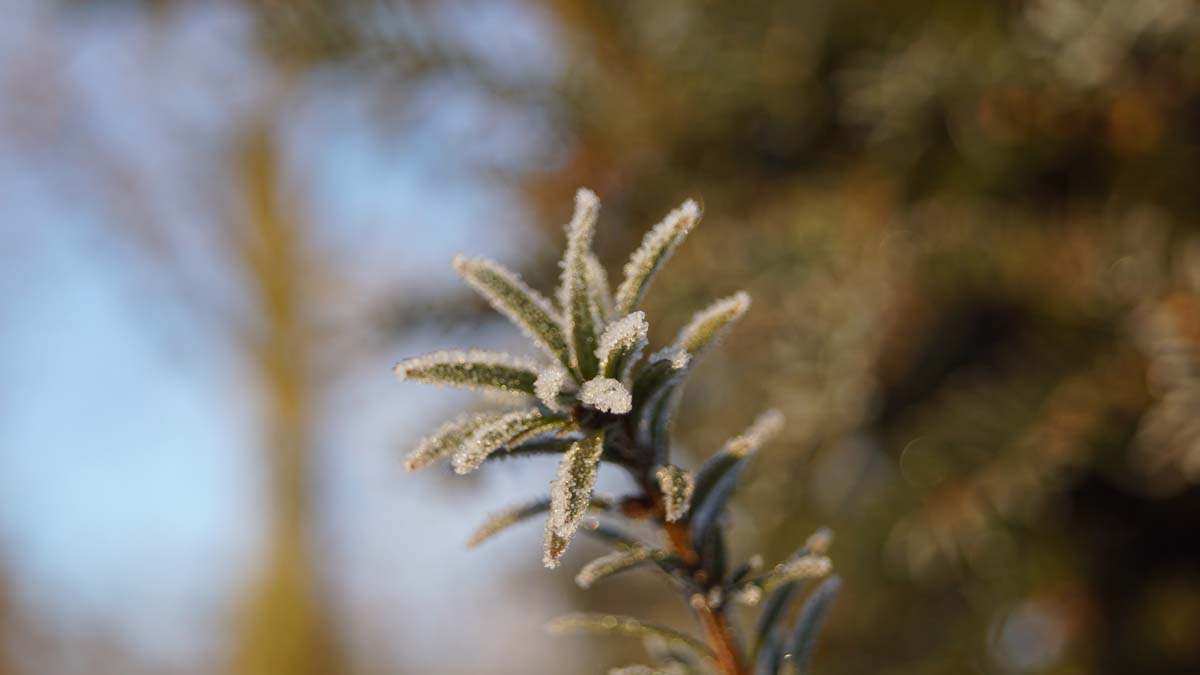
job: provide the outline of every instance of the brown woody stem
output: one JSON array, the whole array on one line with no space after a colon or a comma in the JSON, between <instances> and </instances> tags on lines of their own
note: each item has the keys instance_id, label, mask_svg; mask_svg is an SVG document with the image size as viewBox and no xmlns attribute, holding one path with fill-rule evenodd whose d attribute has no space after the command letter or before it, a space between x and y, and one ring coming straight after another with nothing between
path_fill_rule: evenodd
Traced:
<instances>
[{"instance_id":1,"label":"brown woody stem","mask_svg":"<svg viewBox=\"0 0 1200 675\"><path fill-rule=\"evenodd\" d=\"M696 612L703 629L705 641L712 653L716 664L723 675L747 675L740 656L740 647L736 636L723 608L712 608L704 597L700 596L699 601L690 603ZM695 568L699 562L699 556L691 544L689 527L684 524L663 522L662 525L673 552L677 555L690 567Z\"/></svg>"},{"instance_id":2,"label":"brown woody stem","mask_svg":"<svg viewBox=\"0 0 1200 675\"><path fill-rule=\"evenodd\" d=\"M690 527L686 522L666 522L663 500L656 489L652 474L652 466L626 466L645 492L645 497L636 501L644 506L641 513L653 520L661 527L672 552L681 559L703 588L711 587L721 581L705 578L699 554L692 545ZM740 644L724 608L711 606L703 595L697 594L694 598L686 598L696 612L704 634L704 640L712 654L714 662L722 675L749 675L742 661Z\"/></svg>"},{"instance_id":3,"label":"brown woody stem","mask_svg":"<svg viewBox=\"0 0 1200 675\"><path fill-rule=\"evenodd\" d=\"M737 640L730 624L723 610L710 608L706 606L697 611L704 629L705 641L713 652L717 664L724 675L746 675L747 671L743 668L739 654Z\"/></svg>"}]
</instances>

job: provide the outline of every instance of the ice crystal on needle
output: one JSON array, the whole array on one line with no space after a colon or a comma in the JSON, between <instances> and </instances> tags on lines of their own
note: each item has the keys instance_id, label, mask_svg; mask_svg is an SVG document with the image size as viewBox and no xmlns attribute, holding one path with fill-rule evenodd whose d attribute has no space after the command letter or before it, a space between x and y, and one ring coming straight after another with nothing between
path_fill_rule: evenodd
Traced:
<instances>
[{"instance_id":1,"label":"ice crystal on needle","mask_svg":"<svg viewBox=\"0 0 1200 675\"><path fill-rule=\"evenodd\" d=\"M689 508L694 489L694 483L692 477L687 471L672 465L667 465L659 468L655 475L656 479L664 498L665 517L668 522L675 522L684 516Z\"/></svg>"},{"instance_id":2,"label":"ice crystal on needle","mask_svg":"<svg viewBox=\"0 0 1200 675\"><path fill-rule=\"evenodd\" d=\"M599 363L599 372L606 376L623 380L627 370L636 362L645 346L649 328L643 311L636 311L610 324L604 331L600 338L596 353Z\"/></svg>"},{"instance_id":3,"label":"ice crystal on needle","mask_svg":"<svg viewBox=\"0 0 1200 675\"><path fill-rule=\"evenodd\" d=\"M631 549L615 551L592 561L583 567L575 578L576 583L580 588L588 589L597 581L601 579L642 564L666 558L668 554L662 551L645 547L639 547Z\"/></svg>"},{"instance_id":4,"label":"ice crystal on needle","mask_svg":"<svg viewBox=\"0 0 1200 675\"><path fill-rule=\"evenodd\" d=\"M684 349L674 346L668 346L654 353L650 358L651 362L663 361L669 363L672 370L681 370L685 368L689 365L692 356Z\"/></svg>"},{"instance_id":5,"label":"ice crystal on needle","mask_svg":"<svg viewBox=\"0 0 1200 675\"><path fill-rule=\"evenodd\" d=\"M654 275L663 266L699 219L700 210L695 201L687 200L683 205L669 213L667 217L648 232L624 269L625 277L617 292L616 301L616 309L618 313L627 313L633 310L641 299Z\"/></svg>"},{"instance_id":6,"label":"ice crystal on needle","mask_svg":"<svg viewBox=\"0 0 1200 675\"><path fill-rule=\"evenodd\" d=\"M477 428L453 456L452 465L457 474L465 474L477 469L487 459L488 455L508 443L520 443L526 435L536 432L555 422L556 418L544 417L537 408L512 412L501 416Z\"/></svg>"},{"instance_id":7,"label":"ice crystal on needle","mask_svg":"<svg viewBox=\"0 0 1200 675\"><path fill-rule=\"evenodd\" d=\"M763 594L763 589L759 586L752 584L739 589L734 596L734 600L740 604L751 606L756 605L761 601Z\"/></svg>"},{"instance_id":8,"label":"ice crystal on needle","mask_svg":"<svg viewBox=\"0 0 1200 675\"><path fill-rule=\"evenodd\" d=\"M563 457L559 466L558 475L551 487L551 509L547 527L547 545L544 557L546 567L556 567L559 558L576 531L590 504L603 446L603 434L596 434L573 444Z\"/></svg>"},{"instance_id":9,"label":"ice crystal on needle","mask_svg":"<svg viewBox=\"0 0 1200 675\"><path fill-rule=\"evenodd\" d=\"M739 292L732 296L716 302L696 314L692 319L680 332L674 345L690 354L697 354L718 340L732 323L741 318L750 307L750 296L744 292Z\"/></svg>"},{"instance_id":10,"label":"ice crystal on needle","mask_svg":"<svg viewBox=\"0 0 1200 675\"><path fill-rule=\"evenodd\" d=\"M809 554L784 563L771 572L760 584L764 592L769 592L783 584L803 579L818 578L829 574L832 570L832 562L828 557Z\"/></svg>"},{"instance_id":11,"label":"ice crystal on needle","mask_svg":"<svg viewBox=\"0 0 1200 675\"><path fill-rule=\"evenodd\" d=\"M736 457L745 457L756 450L770 440L782 430L784 422L784 416L778 410L772 409L763 413L754 421L752 425L741 434L727 441L724 451Z\"/></svg>"},{"instance_id":12,"label":"ice crystal on needle","mask_svg":"<svg viewBox=\"0 0 1200 675\"><path fill-rule=\"evenodd\" d=\"M622 414L629 412L632 408L632 396L620 381L611 378L599 377L584 383L580 390L580 401L584 404L603 412Z\"/></svg>"},{"instance_id":13,"label":"ice crystal on needle","mask_svg":"<svg viewBox=\"0 0 1200 675\"><path fill-rule=\"evenodd\" d=\"M421 439L415 448L406 459L404 465L407 471L416 471L429 465L459 448L478 427L497 418L499 414L469 413L460 416L446 423L431 434Z\"/></svg>"},{"instance_id":14,"label":"ice crystal on needle","mask_svg":"<svg viewBox=\"0 0 1200 675\"><path fill-rule=\"evenodd\" d=\"M534 386L535 394L539 401L548 408L552 410L558 410L562 408L560 397L563 393L568 381L569 375L563 368L556 365L553 365L540 370Z\"/></svg>"},{"instance_id":15,"label":"ice crystal on needle","mask_svg":"<svg viewBox=\"0 0 1200 675\"><path fill-rule=\"evenodd\" d=\"M485 259L459 256L452 261L456 270L492 307L512 321L551 358L565 362L569 361L569 351L563 331L561 319L548 300L526 285L519 276L496 263Z\"/></svg>"},{"instance_id":16,"label":"ice crystal on needle","mask_svg":"<svg viewBox=\"0 0 1200 675\"><path fill-rule=\"evenodd\" d=\"M563 259L558 299L564 313L564 325L566 330L572 366L581 377L586 379L594 376L596 369L595 349L596 345L596 326L595 321L597 314L593 292L589 289L588 256L594 234L599 202L595 194L588 190L582 189L577 192L575 212L567 228L567 248Z\"/></svg>"},{"instance_id":17,"label":"ice crystal on needle","mask_svg":"<svg viewBox=\"0 0 1200 675\"><path fill-rule=\"evenodd\" d=\"M399 378L421 382L474 389L486 389L533 394L538 368L535 362L503 353L478 350L446 350L402 361L395 366L394 371Z\"/></svg>"}]
</instances>

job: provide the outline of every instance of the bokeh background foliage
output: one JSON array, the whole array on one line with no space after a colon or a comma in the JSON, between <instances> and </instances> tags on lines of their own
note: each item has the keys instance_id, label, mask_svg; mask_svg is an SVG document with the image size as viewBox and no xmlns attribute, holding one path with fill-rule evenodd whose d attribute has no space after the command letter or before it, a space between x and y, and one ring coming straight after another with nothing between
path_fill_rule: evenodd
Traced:
<instances>
[{"instance_id":1,"label":"bokeh background foliage","mask_svg":"<svg viewBox=\"0 0 1200 675\"><path fill-rule=\"evenodd\" d=\"M1187 0L684 2L311 2L191 3L10 3L15 17L1 63L4 143L16 150L4 181L36 166L104 216L93 232L105 248L220 336L252 396L249 451L262 459L256 534L207 641L167 659L124 634L64 627L27 592L19 529L43 527L36 511L7 520L9 569L0 583L7 652L0 672L595 672L633 657L618 643L552 645L537 632L500 626L535 600L600 610L681 618L638 580L577 594L563 575L543 576L533 559L481 567L479 585L461 589L429 560L471 555L412 526L347 527L357 472L337 468L347 454L377 453L376 472L399 472L396 450L450 407L372 413L419 418L368 438L353 434L355 405L380 389L371 378L432 334L492 331L476 299L430 270L446 266L439 231L449 222L474 221L456 245L505 258L546 289L574 188L589 185L604 201L597 244L604 263L618 266L648 225L688 195L701 200L708 215L647 301L659 343L707 299L745 287L756 305L688 388L677 434L697 462L768 404L786 412L789 429L746 478L733 545L779 560L822 523L839 533L832 555L845 582L814 662L819 673L1196 673L1200 664L1200 309L1200 6ZM122 77L156 82L122 95L181 124L149 139L93 119L85 55L72 57L73 38L105 30L126 37L97 49L132 53L114 67ZM387 648L406 634L456 633L435 594L382 593L380 607L363 608L390 576L428 578L448 595L487 592L483 620L418 653ZM434 476L407 508L429 510L425 520L470 519L467 507L437 510L429 493L472 491ZM11 252L48 244L25 230L60 226L7 210L3 227ZM361 543L400 542L362 589ZM155 179L162 144L195 181L183 188ZM222 65L198 80L173 80L169 69L210 58ZM155 64L173 40L191 40L192 50ZM415 492L412 482L386 479L373 489ZM479 657L455 655L454 642L477 643ZM338 398L358 377L373 384ZM488 628L512 642L488 646Z\"/></svg>"}]
</instances>

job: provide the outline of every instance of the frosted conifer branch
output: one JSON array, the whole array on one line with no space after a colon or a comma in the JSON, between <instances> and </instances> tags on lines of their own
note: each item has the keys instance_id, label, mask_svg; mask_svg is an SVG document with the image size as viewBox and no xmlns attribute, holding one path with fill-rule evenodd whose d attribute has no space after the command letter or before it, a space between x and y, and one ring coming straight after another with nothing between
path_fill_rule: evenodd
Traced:
<instances>
[{"instance_id":1,"label":"frosted conifer branch","mask_svg":"<svg viewBox=\"0 0 1200 675\"><path fill-rule=\"evenodd\" d=\"M507 413L477 428L458 451L453 455L452 465L456 473L461 474L469 473L480 467L491 453L507 445L517 445L526 440L555 428L561 428L564 419L543 416L539 409L534 408Z\"/></svg>"},{"instance_id":2,"label":"frosted conifer branch","mask_svg":"<svg viewBox=\"0 0 1200 675\"><path fill-rule=\"evenodd\" d=\"M553 481L551 489L551 509L547 523L546 549L544 553L544 564L551 568L556 567L559 559L577 530L591 502L592 491L597 475L599 462L603 449L604 433L597 433L574 443L560 461L557 478Z\"/></svg>"},{"instance_id":3,"label":"frosted conifer branch","mask_svg":"<svg viewBox=\"0 0 1200 675\"><path fill-rule=\"evenodd\" d=\"M527 359L523 359L502 353L479 350L446 350L404 360L395 366L394 371L398 378L433 384L483 390L494 390L510 393L534 394L534 384L537 378L537 364Z\"/></svg>"},{"instance_id":4,"label":"frosted conifer branch","mask_svg":"<svg viewBox=\"0 0 1200 675\"><path fill-rule=\"evenodd\" d=\"M782 430L784 422L784 416L777 409L770 409L761 414L743 433L727 441L723 451L737 458L746 457L768 442Z\"/></svg>"},{"instance_id":5,"label":"frosted conifer branch","mask_svg":"<svg viewBox=\"0 0 1200 675\"><path fill-rule=\"evenodd\" d=\"M732 324L743 316L750 306L750 296L744 292L738 292L732 296L718 301L694 315L690 322L680 331L674 345L692 355L698 354L719 339Z\"/></svg>"},{"instance_id":6,"label":"frosted conifer branch","mask_svg":"<svg viewBox=\"0 0 1200 675\"><path fill-rule=\"evenodd\" d=\"M691 474L679 467L672 465L658 467L655 476L664 499L665 515L667 522L673 522L679 520L687 513L694 490L694 484Z\"/></svg>"},{"instance_id":7,"label":"frosted conifer branch","mask_svg":"<svg viewBox=\"0 0 1200 675\"><path fill-rule=\"evenodd\" d=\"M647 342L648 326L643 311L636 311L610 324L604 331L600 337L596 353L599 363L599 373L607 377L624 380L627 372L638 359Z\"/></svg>"},{"instance_id":8,"label":"frosted conifer branch","mask_svg":"<svg viewBox=\"0 0 1200 675\"><path fill-rule=\"evenodd\" d=\"M552 410L561 410L563 407L560 399L571 376L561 367L553 365L540 370L534 386L536 396L546 407Z\"/></svg>"},{"instance_id":9,"label":"frosted conifer branch","mask_svg":"<svg viewBox=\"0 0 1200 675\"><path fill-rule=\"evenodd\" d=\"M614 301L607 273L600 261L593 253L589 252L585 257L588 285L593 295L598 317L597 326L605 325L614 315Z\"/></svg>"},{"instance_id":10,"label":"frosted conifer branch","mask_svg":"<svg viewBox=\"0 0 1200 675\"><path fill-rule=\"evenodd\" d=\"M526 503L497 513L488 518L472 535L467 543L468 548L473 548L510 527L535 516L546 513L551 509L551 501L548 497ZM603 511L610 510L614 504L611 499L594 494L590 500L589 509Z\"/></svg>"},{"instance_id":11,"label":"frosted conifer branch","mask_svg":"<svg viewBox=\"0 0 1200 675\"><path fill-rule=\"evenodd\" d=\"M788 648L803 666L814 632L838 582L823 583L803 609L796 629L786 632L779 623L802 580L830 573L828 531L817 531L790 559L764 575L757 555L726 572L724 536L727 507L752 454L782 427L782 415L770 410L692 473L667 463L671 451L670 428L692 360L716 343L749 308L749 296L740 292L699 311L679 332L674 343L640 364L649 333L645 313L636 310L654 277L698 221L701 209L690 199L648 232L624 269L624 278L614 297L606 272L591 249L600 202L594 193L581 188L566 233L567 243L554 303L525 284L515 273L490 260L458 256L453 263L458 272L492 307L515 323L550 359L549 365L488 351L443 351L399 362L394 371L402 379L536 397L537 408L457 417L420 441L404 464L411 471L448 456L457 473L471 472L489 460L552 454L562 455L549 497L514 507L489 517L467 542L471 547L537 514L546 513L544 565L556 568L573 537L581 531L616 550L585 565L575 579L585 589L605 577L648 563L667 573L685 592L685 598L701 616L711 648L684 634L627 617L596 615L564 616L547 626L554 632L602 632L643 638L653 665L612 670L611 675L681 675L713 667L724 673L776 673ZM630 472L639 491L622 500L618 510L610 500L592 495L602 457L617 462ZM647 519L664 532L668 550L656 550L616 527L586 515L596 509L610 510L633 519ZM737 635L723 611L732 602L752 604L763 603L755 647L745 664Z\"/></svg>"},{"instance_id":12,"label":"frosted conifer branch","mask_svg":"<svg viewBox=\"0 0 1200 675\"><path fill-rule=\"evenodd\" d=\"M646 234L641 244L624 268L624 278L618 289L616 299L616 310L618 314L626 314L636 308L657 271L663 266L700 218L700 209L694 201L688 199L678 208L672 211Z\"/></svg>"},{"instance_id":13,"label":"frosted conifer branch","mask_svg":"<svg viewBox=\"0 0 1200 675\"><path fill-rule=\"evenodd\" d=\"M623 414L629 412L632 408L632 396L620 381L610 378L598 377L583 383L579 393L579 399L585 405L601 411L616 414Z\"/></svg>"},{"instance_id":14,"label":"frosted conifer branch","mask_svg":"<svg viewBox=\"0 0 1200 675\"><path fill-rule=\"evenodd\" d=\"M460 448L478 427L499 418L499 413L466 413L444 424L432 433L419 440L415 448L406 458L404 466L407 471L415 471L426 467Z\"/></svg>"},{"instance_id":15,"label":"frosted conifer branch","mask_svg":"<svg viewBox=\"0 0 1200 675\"><path fill-rule=\"evenodd\" d=\"M646 547L637 547L632 549L614 551L590 562L582 568L575 578L576 583L580 588L588 589L598 580L618 573L645 563L663 560L671 556L666 552Z\"/></svg>"},{"instance_id":16,"label":"frosted conifer branch","mask_svg":"<svg viewBox=\"0 0 1200 675\"><path fill-rule=\"evenodd\" d=\"M597 311L593 294L589 287L587 256L591 253L591 247L600 200L590 190L580 189L576 196L575 212L567 228L567 245L562 264L561 281L558 293L558 300L564 314L564 327L567 335L572 366L583 380L595 376L597 364L595 356Z\"/></svg>"},{"instance_id":17,"label":"frosted conifer branch","mask_svg":"<svg viewBox=\"0 0 1200 675\"><path fill-rule=\"evenodd\" d=\"M517 274L490 260L457 256L453 263L456 270L494 309L512 321L529 338L551 358L566 365L570 363L569 350L563 330L561 319L548 300L524 283Z\"/></svg>"},{"instance_id":18,"label":"frosted conifer branch","mask_svg":"<svg viewBox=\"0 0 1200 675\"><path fill-rule=\"evenodd\" d=\"M712 659L712 654L704 644L689 636L671 629L630 617L613 615L580 613L561 616L547 623L546 630L555 635L582 633L602 634L638 638L657 638L674 647L683 647L707 659Z\"/></svg>"}]
</instances>

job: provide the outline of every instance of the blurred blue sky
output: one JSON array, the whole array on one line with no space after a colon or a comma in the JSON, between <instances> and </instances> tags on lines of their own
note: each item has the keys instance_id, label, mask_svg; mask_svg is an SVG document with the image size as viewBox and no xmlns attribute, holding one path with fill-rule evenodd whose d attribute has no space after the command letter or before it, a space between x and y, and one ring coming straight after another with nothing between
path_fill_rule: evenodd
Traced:
<instances>
[{"instance_id":1,"label":"blurred blue sky","mask_svg":"<svg viewBox=\"0 0 1200 675\"><path fill-rule=\"evenodd\" d=\"M61 636L115 641L164 668L204 668L225 651L236 595L252 574L264 525L261 453L254 387L228 321L247 311L236 281L220 255L221 203L230 189L228 154L233 133L269 106L286 108L278 134L285 160L284 194L290 208L303 215L337 289L321 311L336 324L351 327L342 340L357 352L322 379L318 458L326 567L355 647L416 667L433 667L431 648L448 620L480 642L459 656L464 668L496 661L514 635L533 632L557 602L553 586L524 595L515 614L506 588L483 582L503 562L535 566L537 546L522 540L470 557L461 548L475 521L447 515L481 513L544 489L548 466L511 467L448 495L440 475L401 476L396 456L406 444L465 399L394 382L389 371L395 359L445 343L505 345L516 336L507 327L447 336L419 333L404 344L378 344L364 318L385 297L403 288L438 289L453 281L448 258L461 250L518 263L531 237L512 198L474 173L473 166L527 161L545 133L543 120L495 109L462 83L429 83L408 104L420 113L398 130L379 121L381 102L367 80L328 70L285 85L256 51L248 18L226 3L200 4L151 19L130 8L67 13L35 0L0 1L0 90L13 94L0 99L0 364L0 551L16 585L15 597L34 619ZM500 5L462 25L465 44L530 77L554 61L533 48L510 52L478 35L502 21L512 40L552 46L537 19ZM33 664L55 672L85 672L85 663ZM433 613L413 624L404 608L423 607ZM504 59L504 53L535 55L519 62ZM430 580L414 570L444 574Z\"/></svg>"},{"instance_id":2,"label":"blurred blue sky","mask_svg":"<svg viewBox=\"0 0 1200 675\"><path fill-rule=\"evenodd\" d=\"M197 648L177 626L197 627L194 617L212 610L212 589L230 586L247 555L256 525L255 490L258 468L247 410L253 406L230 355L209 338L176 345L163 340L159 320L173 315L140 302L117 258L96 255L96 231L66 214L54 219L52 204L44 204L36 222L53 222L54 226L36 228L24 243L28 250L5 281L3 370L8 390L0 433L0 509L5 553L17 577L19 598L75 631L109 630L128 634L162 655ZM128 602L137 605L139 612L121 612Z\"/></svg>"}]
</instances>

